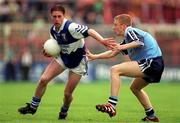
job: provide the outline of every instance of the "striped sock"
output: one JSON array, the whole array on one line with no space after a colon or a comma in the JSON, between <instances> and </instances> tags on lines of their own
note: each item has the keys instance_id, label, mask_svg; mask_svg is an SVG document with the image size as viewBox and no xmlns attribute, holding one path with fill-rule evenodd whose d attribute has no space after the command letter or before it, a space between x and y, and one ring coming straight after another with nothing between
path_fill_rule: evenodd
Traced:
<instances>
[{"instance_id":1,"label":"striped sock","mask_svg":"<svg viewBox=\"0 0 180 123\"><path fill-rule=\"evenodd\" d=\"M113 106L114 110L116 105L118 101L118 100L116 96L110 96L108 100L108 104L109 103Z\"/></svg>"},{"instance_id":2,"label":"striped sock","mask_svg":"<svg viewBox=\"0 0 180 123\"><path fill-rule=\"evenodd\" d=\"M145 109L145 112L148 117L154 117L155 115L155 113L152 107L148 109Z\"/></svg>"},{"instance_id":3,"label":"striped sock","mask_svg":"<svg viewBox=\"0 0 180 123\"><path fill-rule=\"evenodd\" d=\"M32 97L31 106L32 108L36 109L38 107L41 100L42 99L40 99L36 97Z\"/></svg>"}]
</instances>

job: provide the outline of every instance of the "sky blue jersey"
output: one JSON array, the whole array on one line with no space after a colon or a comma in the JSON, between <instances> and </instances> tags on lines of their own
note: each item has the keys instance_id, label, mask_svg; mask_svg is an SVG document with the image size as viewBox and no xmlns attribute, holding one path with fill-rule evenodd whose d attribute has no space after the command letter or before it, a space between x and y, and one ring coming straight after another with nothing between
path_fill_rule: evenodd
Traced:
<instances>
[{"instance_id":1,"label":"sky blue jersey","mask_svg":"<svg viewBox=\"0 0 180 123\"><path fill-rule=\"evenodd\" d=\"M142 45L139 47L135 48L127 49L128 54L131 60L137 60L135 61L143 59L154 58L160 56L162 56L162 53L156 41L149 33L139 29L131 27L132 26L130 26L126 28L125 32L125 36L123 44L124 43L131 43L133 41L139 42Z\"/></svg>"}]
</instances>

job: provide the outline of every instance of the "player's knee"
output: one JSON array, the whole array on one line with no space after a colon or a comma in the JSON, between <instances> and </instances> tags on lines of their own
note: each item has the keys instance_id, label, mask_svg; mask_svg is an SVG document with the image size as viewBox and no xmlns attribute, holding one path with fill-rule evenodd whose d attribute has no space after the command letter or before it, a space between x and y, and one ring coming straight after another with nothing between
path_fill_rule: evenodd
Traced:
<instances>
[{"instance_id":1,"label":"player's knee","mask_svg":"<svg viewBox=\"0 0 180 123\"><path fill-rule=\"evenodd\" d=\"M139 88L132 85L131 84L130 89L134 94L135 94L139 92L141 90Z\"/></svg>"},{"instance_id":2,"label":"player's knee","mask_svg":"<svg viewBox=\"0 0 180 123\"><path fill-rule=\"evenodd\" d=\"M48 80L47 77L43 76L42 75L39 81L39 84L42 86L46 86L48 84Z\"/></svg>"},{"instance_id":3,"label":"player's knee","mask_svg":"<svg viewBox=\"0 0 180 123\"><path fill-rule=\"evenodd\" d=\"M121 73L119 69L115 66L112 66L110 70L110 72L112 75L117 74L121 75Z\"/></svg>"},{"instance_id":4,"label":"player's knee","mask_svg":"<svg viewBox=\"0 0 180 123\"><path fill-rule=\"evenodd\" d=\"M136 93L138 91L132 86L130 86L130 91L131 89L132 93Z\"/></svg>"}]
</instances>

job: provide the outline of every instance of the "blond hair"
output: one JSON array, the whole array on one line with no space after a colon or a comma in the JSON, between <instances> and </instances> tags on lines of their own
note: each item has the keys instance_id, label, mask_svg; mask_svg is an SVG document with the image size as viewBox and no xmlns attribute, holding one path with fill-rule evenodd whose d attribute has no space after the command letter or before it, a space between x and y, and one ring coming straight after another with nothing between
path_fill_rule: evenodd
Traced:
<instances>
[{"instance_id":1,"label":"blond hair","mask_svg":"<svg viewBox=\"0 0 180 123\"><path fill-rule=\"evenodd\" d=\"M126 14L122 14L115 16L114 19L115 21L116 19L119 24L124 24L128 26L131 26L132 24L132 17L130 15Z\"/></svg>"}]
</instances>

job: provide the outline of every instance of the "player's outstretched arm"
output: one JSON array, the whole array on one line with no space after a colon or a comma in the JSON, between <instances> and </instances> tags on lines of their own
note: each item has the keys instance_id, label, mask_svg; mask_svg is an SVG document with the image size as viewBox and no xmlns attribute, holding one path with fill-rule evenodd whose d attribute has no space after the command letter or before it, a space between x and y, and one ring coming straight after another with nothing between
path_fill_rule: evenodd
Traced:
<instances>
[{"instance_id":1,"label":"player's outstretched arm","mask_svg":"<svg viewBox=\"0 0 180 123\"><path fill-rule=\"evenodd\" d=\"M95 39L100 43L104 45L105 47L109 49L113 49L113 46L111 45L113 41L114 42L116 41L112 38L104 38L97 32L93 29L89 29L88 32L89 36L93 37Z\"/></svg>"},{"instance_id":2,"label":"player's outstretched arm","mask_svg":"<svg viewBox=\"0 0 180 123\"><path fill-rule=\"evenodd\" d=\"M88 60L92 61L90 60L101 59L106 59L111 58L117 55L119 53L116 51L109 50L102 53L96 54L91 53L88 49L86 52L87 52L86 55L88 58Z\"/></svg>"},{"instance_id":3,"label":"player's outstretched arm","mask_svg":"<svg viewBox=\"0 0 180 123\"><path fill-rule=\"evenodd\" d=\"M120 51L130 49L132 48L136 48L142 46L142 44L141 43L137 41L133 41L133 42L125 44L118 44L114 45L113 50L116 50L120 52Z\"/></svg>"}]
</instances>

